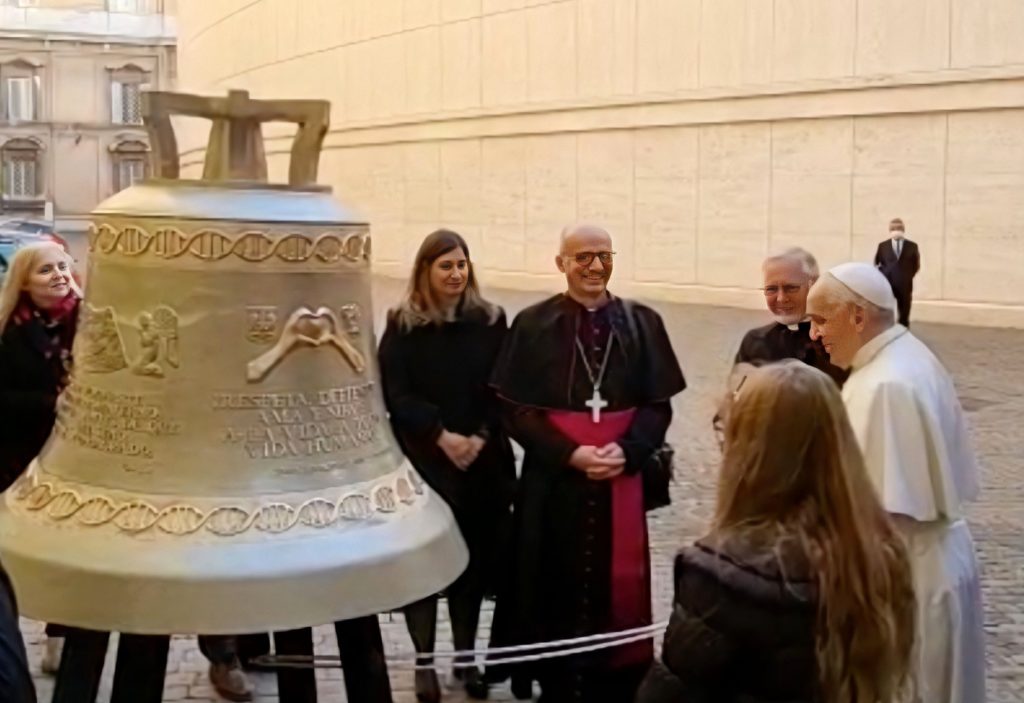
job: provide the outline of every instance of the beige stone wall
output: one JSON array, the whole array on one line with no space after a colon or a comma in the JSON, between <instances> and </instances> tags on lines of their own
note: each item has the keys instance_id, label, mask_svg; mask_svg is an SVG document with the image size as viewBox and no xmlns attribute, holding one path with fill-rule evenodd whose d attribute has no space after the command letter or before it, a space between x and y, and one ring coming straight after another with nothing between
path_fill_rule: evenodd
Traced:
<instances>
[{"instance_id":1,"label":"beige stone wall","mask_svg":"<svg viewBox=\"0 0 1024 703\"><path fill-rule=\"evenodd\" d=\"M891 217L901 216L922 248L923 269L917 283L917 318L1024 326L1024 88L1024 3L1012 0L356 0L342 3L326 0L227 0L180 4L180 84L190 90L215 93L245 87L259 97L321 97L333 101L333 123L322 162L322 179L373 220L377 268L402 276L422 235L442 224L466 234L486 282L541 289L557 287L552 260L559 228L576 218L605 222L616 236L617 291L667 299L758 306L759 262L767 250L795 243L811 248L825 266L852 258L870 258ZM273 173L284 174L289 143L284 129L266 129ZM205 133L191 128L181 136L186 166L197 172Z\"/></svg>"}]
</instances>

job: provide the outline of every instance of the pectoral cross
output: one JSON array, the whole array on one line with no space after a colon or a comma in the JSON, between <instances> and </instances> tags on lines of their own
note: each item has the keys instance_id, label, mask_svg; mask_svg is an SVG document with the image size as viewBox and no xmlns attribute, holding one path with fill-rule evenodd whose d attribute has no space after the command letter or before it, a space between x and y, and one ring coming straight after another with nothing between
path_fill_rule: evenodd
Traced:
<instances>
[{"instance_id":1,"label":"pectoral cross","mask_svg":"<svg viewBox=\"0 0 1024 703\"><path fill-rule=\"evenodd\" d=\"M592 398L584 403L587 407L591 408L592 414L592 420L595 424L600 422L601 412L602 409L608 406L608 402L602 398L599 388L595 387Z\"/></svg>"}]
</instances>

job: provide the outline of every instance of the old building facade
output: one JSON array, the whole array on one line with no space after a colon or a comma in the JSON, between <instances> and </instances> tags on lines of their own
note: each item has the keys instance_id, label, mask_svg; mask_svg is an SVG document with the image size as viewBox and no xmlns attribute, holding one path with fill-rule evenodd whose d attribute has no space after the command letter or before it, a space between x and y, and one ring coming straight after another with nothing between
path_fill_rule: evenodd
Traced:
<instances>
[{"instance_id":1,"label":"old building facade","mask_svg":"<svg viewBox=\"0 0 1024 703\"><path fill-rule=\"evenodd\" d=\"M15 218L50 222L59 233L74 233L85 229L89 211L100 201L146 174L148 142L141 118L140 93L147 88L168 89L175 81L175 26L173 1L157 0L0 0L0 222Z\"/></svg>"}]
</instances>

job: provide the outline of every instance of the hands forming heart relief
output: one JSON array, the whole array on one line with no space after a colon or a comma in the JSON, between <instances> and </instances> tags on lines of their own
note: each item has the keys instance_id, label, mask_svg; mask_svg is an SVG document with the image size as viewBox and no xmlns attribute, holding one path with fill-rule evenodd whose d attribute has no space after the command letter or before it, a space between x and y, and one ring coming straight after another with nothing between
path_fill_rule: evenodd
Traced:
<instances>
[{"instance_id":1,"label":"hands forming heart relief","mask_svg":"<svg viewBox=\"0 0 1024 703\"><path fill-rule=\"evenodd\" d=\"M294 333L296 341L315 347L330 342L332 336L339 334L339 322L333 311L325 307L320 307L315 312L311 312L306 308L300 308L293 312L286 322L282 337L290 332Z\"/></svg>"},{"instance_id":2,"label":"hands forming heart relief","mask_svg":"<svg viewBox=\"0 0 1024 703\"><path fill-rule=\"evenodd\" d=\"M352 345L343 331L337 314L330 308L322 306L314 311L307 307L300 307L293 311L284 324L280 337L273 347L249 363L247 367L247 380L251 383L261 382L283 359L297 347L309 347L316 348L327 345L333 347L341 354L356 373L363 373L366 368L365 356Z\"/></svg>"}]
</instances>

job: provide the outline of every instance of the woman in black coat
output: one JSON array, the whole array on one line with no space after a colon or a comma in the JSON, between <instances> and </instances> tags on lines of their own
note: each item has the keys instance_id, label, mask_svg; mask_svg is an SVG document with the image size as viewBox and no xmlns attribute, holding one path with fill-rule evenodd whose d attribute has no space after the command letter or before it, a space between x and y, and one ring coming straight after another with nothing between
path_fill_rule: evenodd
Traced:
<instances>
[{"instance_id":1,"label":"woman in black coat","mask_svg":"<svg viewBox=\"0 0 1024 703\"><path fill-rule=\"evenodd\" d=\"M54 425L57 397L66 386L81 294L72 276L72 260L59 244L47 242L22 247L14 256L0 292L0 418L0 491L6 490L25 470L42 449ZM44 671L55 673L65 632L60 626L48 624L46 650L42 663Z\"/></svg>"},{"instance_id":2,"label":"woman in black coat","mask_svg":"<svg viewBox=\"0 0 1024 703\"><path fill-rule=\"evenodd\" d=\"M715 519L710 533L676 557L673 611L665 637L661 659L655 663L638 693L637 703L876 703L899 700L908 679L914 635L915 606L908 554L873 490L835 382L822 372L795 360L753 370L740 390L728 415Z\"/></svg>"},{"instance_id":3,"label":"woman in black coat","mask_svg":"<svg viewBox=\"0 0 1024 703\"><path fill-rule=\"evenodd\" d=\"M5 490L20 476L43 447L53 427L57 397L67 382L80 296L71 274L71 259L56 243L42 243L22 248L14 256L0 295L0 408L3 418L0 428L0 491Z\"/></svg>"},{"instance_id":4,"label":"woman in black coat","mask_svg":"<svg viewBox=\"0 0 1024 703\"><path fill-rule=\"evenodd\" d=\"M510 507L515 478L514 459L509 441L501 430L495 402L487 383L507 326L504 311L482 299L473 273L465 240L454 232L440 230L426 237L417 254L406 300L390 313L379 351L384 396L396 438L419 474L450 506L471 554L468 569L446 590L455 650L474 650L481 602L491 586L510 518ZM407 624L417 652L432 652L435 642L437 595L405 607ZM423 702L440 701L440 689L434 671L417 671L416 696ZM469 667L454 671L472 697L486 698L487 686L477 668Z\"/></svg>"}]
</instances>

